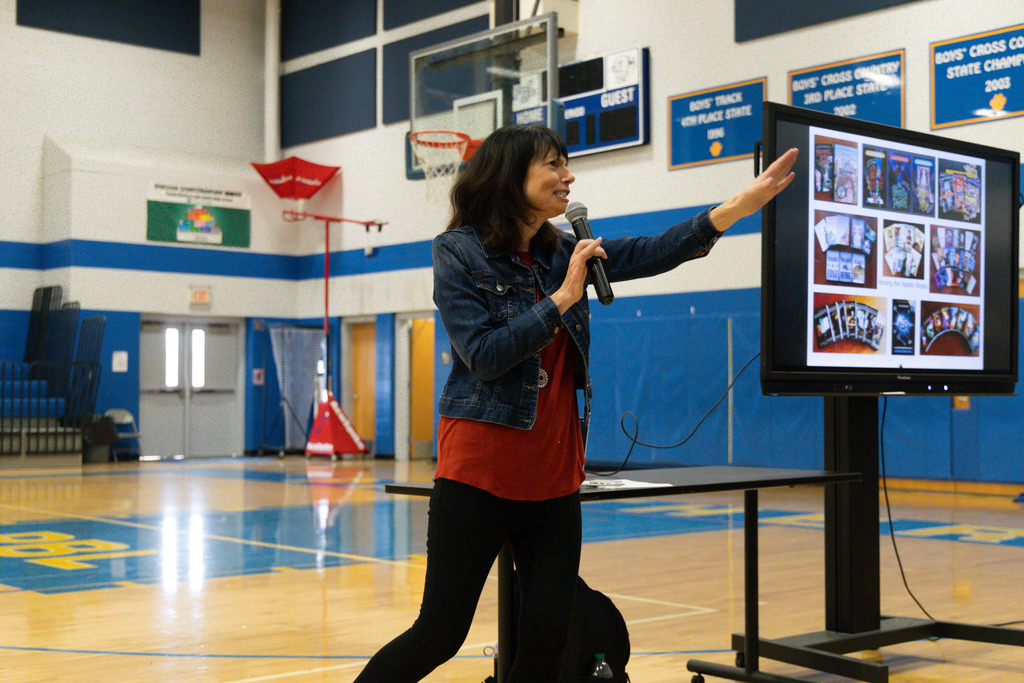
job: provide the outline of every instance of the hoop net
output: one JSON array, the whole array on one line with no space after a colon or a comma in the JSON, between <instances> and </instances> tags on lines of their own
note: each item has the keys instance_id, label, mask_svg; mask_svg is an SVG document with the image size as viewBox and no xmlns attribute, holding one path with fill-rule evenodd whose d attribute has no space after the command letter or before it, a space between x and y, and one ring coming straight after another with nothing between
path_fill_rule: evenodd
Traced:
<instances>
[{"instance_id":1,"label":"hoop net","mask_svg":"<svg viewBox=\"0 0 1024 683\"><path fill-rule=\"evenodd\" d=\"M470 156L471 139L469 135L460 132L443 130L427 130L409 133L409 140L412 151L418 165L423 170L426 183L426 194L428 199L441 199L445 197L450 187L451 180L460 168L462 161Z\"/></svg>"}]
</instances>

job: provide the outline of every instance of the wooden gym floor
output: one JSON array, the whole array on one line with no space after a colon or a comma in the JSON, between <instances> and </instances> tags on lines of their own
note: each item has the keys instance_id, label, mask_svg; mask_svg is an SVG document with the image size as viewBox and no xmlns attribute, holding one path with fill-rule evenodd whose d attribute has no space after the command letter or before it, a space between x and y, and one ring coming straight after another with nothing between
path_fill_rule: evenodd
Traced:
<instances>
[{"instance_id":1,"label":"wooden gym floor","mask_svg":"<svg viewBox=\"0 0 1024 683\"><path fill-rule=\"evenodd\" d=\"M418 609L423 576L426 500L389 496L382 487L391 480L429 480L433 464L290 457L103 464L66 469L0 471L0 673L3 681L292 682L351 681L372 652L411 623ZM613 598L628 622L633 649L628 671L634 683L690 681L685 662L692 658L733 663L729 635L743 628L742 495L737 493L585 503L582 577ZM1024 506L1013 502L1024 486L965 485L902 481L888 486L898 548L910 588L936 619L1024 627ZM761 629L765 637L784 637L824 628L822 490L795 488L760 493ZM926 640L851 655L887 662L892 682L1024 681L1024 649L948 640ZM434 682L480 682L493 671L488 649L497 637L494 574L462 652L426 680ZM923 617L900 578L882 500L882 613ZM761 670L811 681L832 680L826 675L762 659Z\"/></svg>"}]
</instances>

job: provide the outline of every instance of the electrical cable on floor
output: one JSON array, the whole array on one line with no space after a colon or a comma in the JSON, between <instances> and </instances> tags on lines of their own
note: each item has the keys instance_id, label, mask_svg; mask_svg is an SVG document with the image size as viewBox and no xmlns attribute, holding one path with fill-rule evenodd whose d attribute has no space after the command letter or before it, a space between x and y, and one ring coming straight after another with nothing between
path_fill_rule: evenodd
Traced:
<instances>
[{"instance_id":1,"label":"electrical cable on floor","mask_svg":"<svg viewBox=\"0 0 1024 683\"><path fill-rule=\"evenodd\" d=\"M669 445L662 445L652 444L641 441L637 438L639 429L638 420L633 412L625 412L620 420L620 427L625 435L630 439L631 444L621 464L612 471L600 471L585 467L585 472L601 476L614 476L624 469L635 446L639 445L657 449L671 449L679 447L686 443L697 431L703 423L725 399L735 383L747 368L760 356L759 352L747 361L728 385L721 396L702 417L687 436L677 443ZM632 417L634 422L634 430L632 434L627 431L624 423L626 416Z\"/></svg>"},{"instance_id":2,"label":"electrical cable on floor","mask_svg":"<svg viewBox=\"0 0 1024 683\"><path fill-rule=\"evenodd\" d=\"M881 468L881 477L891 540L902 580L907 592L921 610L930 620L935 621L934 617L928 612L910 589L902 563L896 541L886 481L884 438L884 430L887 407L887 397L883 396L883 405L879 431L879 448Z\"/></svg>"},{"instance_id":3,"label":"electrical cable on floor","mask_svg":"<svg viewBox=\"0 0 1024 683\"><path fill-rule=\"evenodd\" d=\"M935 621L934 617L923 607L911 590L908 584L900 558L893 529L892 517L886 482L884 447L884 429L887 404L887 398L883 396L882 416L880 422L879 447L881 466L881 476L883 491L884 492L891 539L903 582L909 595L928 618ZM994 627L1009 627L1024 624L1024 620L1016 620L990 625Z\"/></svg>"}]
</instances>

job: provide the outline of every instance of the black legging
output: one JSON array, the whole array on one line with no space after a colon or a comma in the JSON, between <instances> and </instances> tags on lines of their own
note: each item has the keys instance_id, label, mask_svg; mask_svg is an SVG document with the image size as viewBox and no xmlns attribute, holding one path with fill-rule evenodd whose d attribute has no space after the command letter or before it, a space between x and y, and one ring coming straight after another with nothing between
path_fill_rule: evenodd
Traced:
<instances>
[{"instance_id":1,"label":"black legging","mask_svg":"<svg viewBox=\"0 0 1024 683\"><path fill-rule=\"evenodd\" d=\"M500 548L508 541L511 545L521 592L516 655L508 683L541 683L556 680L561 655L565 646L579 567L581 544L581 513L578 493L542 502L504 500L478 488L441 478L435 484L429 503L427 538L427 562L424 593L419 615L411 628L380 649L356 679L357 683L410 683L418 681L458 652L469 632L481 591Z\"/></svg>"}]
</instances>

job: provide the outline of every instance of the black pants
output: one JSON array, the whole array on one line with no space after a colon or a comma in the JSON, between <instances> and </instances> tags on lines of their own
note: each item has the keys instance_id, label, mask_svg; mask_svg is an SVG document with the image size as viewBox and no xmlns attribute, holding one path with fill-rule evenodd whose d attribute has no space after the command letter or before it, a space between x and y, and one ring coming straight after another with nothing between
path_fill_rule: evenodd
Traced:
<instances>
[{"instance_id":1,"label":"black pants","mask_svg":"<svg viewBox=\"0 0 1024 683\"><path fill-rule=\"evenodd\" d=\"M430 498L427 538L427 564L423 599L419 615L411 628L381 649L356 679L357 683L401 683L418 681L456 654L467 637L480 595L496 556L505 542L511 544L521 592L516 656L508 683L541 683L556 680L561 655L565 646L579 568L581 545L581 513L578 493L546 501L508 501L471 486L439 478Z\"/></svg>"}]
</instances>

